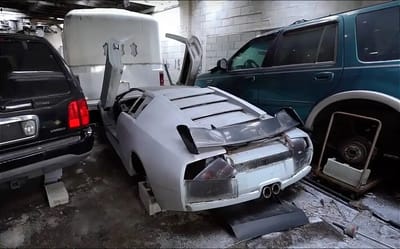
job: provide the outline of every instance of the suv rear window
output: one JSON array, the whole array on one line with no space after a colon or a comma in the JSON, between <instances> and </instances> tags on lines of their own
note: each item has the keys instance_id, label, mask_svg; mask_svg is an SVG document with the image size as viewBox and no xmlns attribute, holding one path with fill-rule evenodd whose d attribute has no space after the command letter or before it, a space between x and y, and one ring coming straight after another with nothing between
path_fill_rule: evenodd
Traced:
<instances>
[{"instance_id":1,"label":"suv rear window","mask_svg":"<svg viewBox=\"0 0 400 249\"><path fill-rule=\"evenodd\" d=\"M366 13L360 14L356 17L357 39L357 46L358 56L361 61L382 61L400 59L400 7L394 7Z\"/></svg>"},{"instance_id":2,"label":"suv rear window","mask_svg":"<svg viewBox=\"0 0 400 249\"><path fill-rule=\"evenodd\" d=\"M7 58L11 66L13 71L61 71L61 70L54 58L52 52L46 44L39 42L35 41L17 40L8 40L4 41L0 41L0 58Z\"/></svg>"},{"instance_id":3,"label":"suv rear window","mask_svg":"<svg viewBox=\"0 0 400 249\"><path fill-rule=\"evenodd\" d=\"M57 62L54 55L49 47L45 43L34 41L2 38L0 41L0 98L27 98L65 93L69 91L69 85L61 68Z\"/></svg>"}]
</instances>

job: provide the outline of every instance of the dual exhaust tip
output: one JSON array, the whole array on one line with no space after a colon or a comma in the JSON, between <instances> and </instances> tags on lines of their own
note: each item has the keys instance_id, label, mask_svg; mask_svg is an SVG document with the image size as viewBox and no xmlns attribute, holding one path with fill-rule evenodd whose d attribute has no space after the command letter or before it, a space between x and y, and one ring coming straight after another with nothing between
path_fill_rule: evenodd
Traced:
<instances>
[{"instance_id":1,"label":"dual exhaust tip","mask_svg":"<svg viewBox=\"0 0 400 249\"><path fill-rule=\"evenodd\" d=\"M262 194L263 198L267 199L271 197L273 195L278 195L280 192L281 188L279 183L275 183L264 187L262 190Z\"/></svg>"}]
</instances>

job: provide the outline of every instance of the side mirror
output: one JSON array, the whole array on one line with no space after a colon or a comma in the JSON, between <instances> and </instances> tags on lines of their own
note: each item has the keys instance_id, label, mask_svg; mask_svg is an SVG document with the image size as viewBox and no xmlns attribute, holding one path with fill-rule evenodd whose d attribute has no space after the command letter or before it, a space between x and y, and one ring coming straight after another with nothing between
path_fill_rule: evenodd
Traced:
<instances>
[{"instance_id":1,"label":"side mirror","mask_svg":"<svg viewBox=\"0 0 400 249\"><path fill-rule=\"evenodd\" d=\"M228 61L224 58L217 61L217 68L223 70L225 70L225 72L228 68Z\"/></svg>"}]
</instances>

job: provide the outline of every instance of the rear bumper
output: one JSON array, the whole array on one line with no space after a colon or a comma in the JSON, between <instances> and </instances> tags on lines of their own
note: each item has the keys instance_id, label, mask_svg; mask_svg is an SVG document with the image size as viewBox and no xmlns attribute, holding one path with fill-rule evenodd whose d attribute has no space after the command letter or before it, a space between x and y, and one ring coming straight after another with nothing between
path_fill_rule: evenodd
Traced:
<instances>
[{"instance_id":1,"label":"rear bumper","mask_svg":"<svg viewBox=\"0 0 400 249\"><path fill-rule=\"evenodd\" d=\"M291 177L283 180L275 178L265 182L261 185L260 185L258 189L254 191L240 194L238 197L230 199L226 199L213 201L193 203L186 204L186 211L199 211L209 209L219 208L221 207L233 205L260 198L263 187L270 184L274 183L279 182L281 186L281 189L285 189L287 187L300 180L308 174L311 170L311 166L305 166L298 172Z\"/></svg>"},{"instance_id":2,"label":"rear bumper","mask_svg":"<svg viewBox=\"0 0 400 249\"><path fill-rule=\"evenodd\" d=\"M94 138L91 129L88 128L82 132L81 136L76 136L45 143L40 145L6 153L0 154L0 183L11 181L20 178L32 178L52 171L58 169L73 165L88 156L93 146Z\"/></svg>"}]
</instances>

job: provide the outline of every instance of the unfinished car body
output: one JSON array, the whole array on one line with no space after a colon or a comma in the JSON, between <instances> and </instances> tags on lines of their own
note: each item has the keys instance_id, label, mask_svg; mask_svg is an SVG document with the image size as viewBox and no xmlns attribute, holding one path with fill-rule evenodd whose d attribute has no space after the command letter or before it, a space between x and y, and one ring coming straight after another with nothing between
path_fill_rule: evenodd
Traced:
<instances>
[{"instance_id":1,"label":"unfinished car body","mask_svg":"<svg viewBox=\"0 0 400 249\"><path fill-rule=\"evenodd\" d=\"M310 172L310 164L313 148L308 135L296 127L301 121L292 109L282 110L273 117L251 104L217 88L201 88L190 86L170 86L146 88L133 88L116 96L122 72L120 60L121 48L116 40L111 40L107 45L107 60L101 97L99 108L107 137L122 161L129 175L143 174L151 188L156 200L163 210L198 211L231 205L263 197L268 198L301 179ZM186 73L180 77L182 83L190 84L193 73L197 73L195 68L199 63L191 63L190 60L198 58L193 48L201 44L182 39L188 45L185 59Z\"/></svg>"},{"instance_id":2,"label":"unfinished car body","mask_svg":"<svg viewBox=\"0 0 400 249\"><path fill-rule=\"evenodd\" d=\"M107 137L120 157L129 174L144 173L161 208L167 210L196 211L226 206L251 200L263 196L267 198L303 178L311 170L309 165L312 155L312 145L306 133L294 127L299 123L284 111L273 117L252 105L227 93L215 88L177 87L161 87L145 90L132 90L122 98L118 98L113 107L108 110L101 109Z\"/></svg>"}]
</instances>

